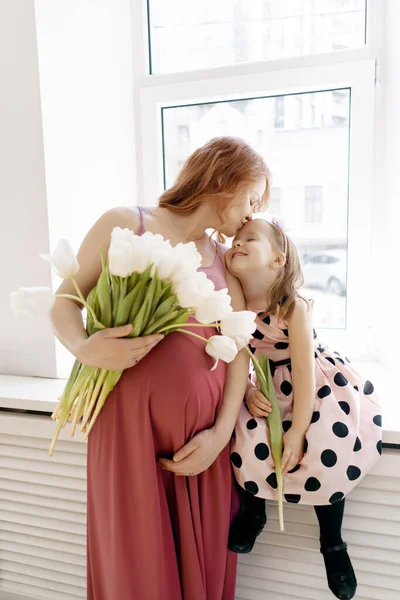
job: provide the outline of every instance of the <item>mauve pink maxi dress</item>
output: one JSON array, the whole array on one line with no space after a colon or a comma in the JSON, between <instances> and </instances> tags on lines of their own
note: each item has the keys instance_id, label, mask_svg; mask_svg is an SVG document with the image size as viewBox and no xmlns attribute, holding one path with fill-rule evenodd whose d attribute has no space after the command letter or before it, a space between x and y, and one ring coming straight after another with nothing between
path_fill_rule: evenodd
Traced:
<instances>
[{"instance_id":1,"label":"mauve pink maxi dress","mask_svg":"<svg viewBox=\"0 0 400 600\"><path fill-rule=\"evenodd\" d=\"M210 372L214 360L206 354L203 342L181 333L171 333L134 367L126 370L105 404L89 437L88 452L87 581L89 600L234 600L237 556L226 549L231 518L237 505L231 470L228 444L208 470L197 476L180 477L158 467L156 462L159 457L170 457L195 434L213 425L222 396L226 375L226 364L221 361L215 371ZM218 253L214 265L202 269L219 289L226 287L223 263ZM196 333L209 337L216 332L211 328L196 328ZM144 230L141 210L141 226L137 233L142 234Z\"/></svg>"}]
</instances>

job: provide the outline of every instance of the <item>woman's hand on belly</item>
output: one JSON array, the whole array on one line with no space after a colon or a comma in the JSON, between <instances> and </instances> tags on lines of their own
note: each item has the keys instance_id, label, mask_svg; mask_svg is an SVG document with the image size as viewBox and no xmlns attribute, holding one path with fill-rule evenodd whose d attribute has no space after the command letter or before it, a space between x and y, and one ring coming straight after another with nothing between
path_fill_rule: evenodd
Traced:
<instances>
[{"instance_id":1,"label":"woman's hand on belly","mask_svg":"<svg viewBox=\"0 0 400 600\"><path fill-rule=\"evenodd\" d=\"M157 461L158 465L162 468L171 471L177 475L184 476L196 475L204 471L211 466L219 454L229 441L217 434L214 428L201 431L197 434L174 455L173 460L162 458Z\"/></svg>"}]
</instances>

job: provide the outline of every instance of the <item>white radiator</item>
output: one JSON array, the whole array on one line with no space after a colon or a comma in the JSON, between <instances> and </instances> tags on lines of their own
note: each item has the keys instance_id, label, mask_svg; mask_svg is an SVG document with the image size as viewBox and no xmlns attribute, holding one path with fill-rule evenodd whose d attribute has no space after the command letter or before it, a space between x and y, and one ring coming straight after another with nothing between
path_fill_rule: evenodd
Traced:
<instances>
[{"instance_id":1,"label":"white radiator","mask_svg":"<svg viewBox=\"0 0 400 600\"><path fill-rule=\"evenodd\" d=\"M86 445L81 441L67 441L67 431L58 443L52 459L46 455L55 424L47 417L0 413L0 600L20 600L19 595L30 600L75 600L85 597L85 559ZM373 473L365 478L348 498L344 526L344 537L349 544L359 582L358 600L398 600L400 594L400 451L387 449ZM241 556L238 571L237 600L332 600L333 596L327 589L322 557L319 552L317 525L312 508L285 504L285 534L278 531L276 506L270 504L268 525L251 554Z\"/></svg>"},{"instance_id":2,"label":"white radiator","mask_svg":"<svg viewBox=\"0 0 400 600\"><path fill-rule=\"evenodd\" d=\"M0 412L0 589L27 596L32 599L65 600L75 600L86 597L85 561L86 527L86 443L71 441L58 441L53 458L48 457L49 441L55 426L48 417L17 416Z\"/></svg>"}]
</instances>

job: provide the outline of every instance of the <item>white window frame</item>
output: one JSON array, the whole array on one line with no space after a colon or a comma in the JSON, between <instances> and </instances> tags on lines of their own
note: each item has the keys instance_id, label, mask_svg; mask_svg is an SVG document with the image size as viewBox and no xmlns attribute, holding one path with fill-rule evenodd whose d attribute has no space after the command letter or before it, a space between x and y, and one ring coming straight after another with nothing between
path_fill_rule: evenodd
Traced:
<instances>
[{"instance_id":1,"label":"white window frame","mask_svg":"<svg viewBox=\"0 0 400 600\"><path fill-rule=\"evenodd\" d=\"M368 267L371 248L370 242L373 169L374 104L375 86L375 64L371 48L349 51L228 67L167 75L145 76L138 79L136 123L140 124L137 133L138 197L143 204L154 205L163 189L163 148L161 118L161 110L166 107L212 101L242 99L302 92L312 92L351 87L349 191L350 195L349 212L347 328L343 330L333 330L321 331L322 336L327 338L331 344L345 347L350 354L360 357L360 348L366 348L368 354L371 348L369 323L365 328L370 310L362 293L363 283L368 276Z\"/></svg>"}]
</instances>

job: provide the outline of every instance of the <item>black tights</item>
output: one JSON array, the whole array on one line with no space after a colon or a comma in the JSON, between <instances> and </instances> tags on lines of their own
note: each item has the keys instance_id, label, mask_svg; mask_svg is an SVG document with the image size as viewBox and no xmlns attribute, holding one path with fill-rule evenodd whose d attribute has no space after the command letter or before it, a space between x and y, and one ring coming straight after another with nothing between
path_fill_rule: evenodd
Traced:
<instances>
[{"instance_id":1,"label":"black tights","mask_svg":"<svg viewBox=\"0 0 400 600\"><path fill-rule=\"evenodd\" d=\"M321 547L324 548L340 545L342 542L341 532L345 503L344 499L332 505L323 505L313 506L319 523L320 531L320 537ZM265 500L245 492L245 496L244 503L246 510L262 515L265 511Z\"/></svg>"}]
</instances>

